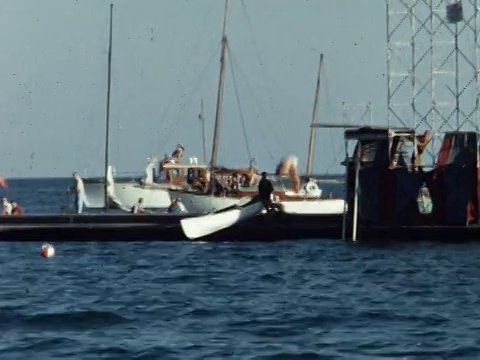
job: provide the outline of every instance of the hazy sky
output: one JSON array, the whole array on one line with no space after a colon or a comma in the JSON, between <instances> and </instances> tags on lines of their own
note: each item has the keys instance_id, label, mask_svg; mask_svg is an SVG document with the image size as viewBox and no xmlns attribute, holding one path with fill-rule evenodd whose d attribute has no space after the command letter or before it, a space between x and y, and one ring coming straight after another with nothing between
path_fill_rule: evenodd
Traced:
<instances>
[{"instance_id":1,"label":"hazy sky","mask_svg":"<svg viewBox=\"0 0 480 360\"><path fill-rule=\"evenodd\" d=\"M260 168L271 172L282 155L293 153L299 157L302 171L306 163L309 131L320 51L325 54L319 121L341 122L343 101L352 104L372 103L375 121L381 121L386 111L385 44L385 0L230 0L227 30L231 52L227 56L226 82L219 154L219 163L226 165L248 165L248 157L241 122L243 114L250 149ZM1 82L0 117L3 124L1 135L1 173L9 177L68 176L75 170L84 175L103 174L107 67L109 0L2 0L0 7L0 78ZM219 68L220 45L224 0L116 0L114 8L111 111L111 135L110 158L118 172L143 171L147 155L170 153L179 141L186 148L187 156L197 155L202 160L202 135L198 115L202 97L207 125L207 151L210 158ZM342 133L322 130L317 136L315 166L317 172L342 168L331 168L334 156L343 146ZM234 80L237 86L241 112L237 103ZM352 117L358 117L362 109L351 112Z\"/></svg>"}]
</instances>

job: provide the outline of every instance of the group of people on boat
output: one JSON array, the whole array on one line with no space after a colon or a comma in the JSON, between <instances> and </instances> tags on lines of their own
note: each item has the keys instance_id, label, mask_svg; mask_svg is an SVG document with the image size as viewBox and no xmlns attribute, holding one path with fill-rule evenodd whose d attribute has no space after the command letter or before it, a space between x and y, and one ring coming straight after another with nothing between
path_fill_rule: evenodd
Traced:
<instances>
[{"instance_id":1,"label":"group of people on boat","mask_svg":"<svg viewBox=\"0 0 480 360\"><path fill-rule=\"evenodd\" d=\"M186 208L183 203L182 203L180 198L176 197L175 197L171 199L171 203L167 210L168 214L177 214L186 213L188 212ZM142 214L147 212L144 208L144 200L143 198L139 198L136 204L135 204L131 207L130 212L133 214Z\"/></svg>"},{"instance_id":2,"label":"group of people on boat","mask_svg":"<svg viewBox=\"0 0 480 360\"><path fill-rule=\"evenodd\" d=\"M5 197L3 197L2 202L2 215L8 216L11 215L23 215L24 211L22 207L15 201L9 199ZM0 187L4 189L8 189L8 183L5 177L0 176Z\"/></svg>"},{"instance_id":3,"label":"group of people on boat","mask_svg":"<svg viewBox=\"0 0 480 360\"><path fill-rule=\"evenodd\" d=\"M12 200L8 200L5 196L3 199L3 204L2 215L23 215L24 211L22 207L16 202Z\"/></svg>"},{"instance_id":4,"label":"group of people on boat","mask_svg":"<svg viewBox=\"0 0 480 360\"><path fill-rule=\"evenodd\" d=\"M230 175L219 175L214 177L213 184L213 190L214 194L219 195L226 195L226 196L238 193L242 187L248 187L256 185L258 182L257 177L254 175L242 174L238 173L234 173Z\"/></svg>"},{"instance_id":5,"label":"group of people on boat","mask_svg":"<svg viewBox=\"0 0 480 360\"><path fill-rule=\"evenodd\" d=\"M208 169L203 172L191 177L187 176L186 182L189 184L191 189L197 191L208 194L213 192L214 195L219 196L223 195L228 196L237 194L242 188L246 187L257 186L259 179L255 172L249 173L249 170L245 169L234 169L232 170L227 169L219 171L215 175L215 169L214 172L213 180Z\"/></svg>"}]
</instances>

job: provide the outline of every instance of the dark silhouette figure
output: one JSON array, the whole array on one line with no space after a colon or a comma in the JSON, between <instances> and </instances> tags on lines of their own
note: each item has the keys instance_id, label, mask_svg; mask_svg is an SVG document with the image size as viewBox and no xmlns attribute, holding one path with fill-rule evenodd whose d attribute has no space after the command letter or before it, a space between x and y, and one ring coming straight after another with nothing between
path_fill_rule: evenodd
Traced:
<instances>
[{"instance_id":1,"label":"dark silhouette figure","mask_svg":"<svg viewBox=\"0 0 480 360\"><path fill-rule=\"evenodd\" d=\"M264 206L267 210L272 210L273 206L271 198L271 194L272 194L274 189L272 184L270 180L267 179L267 174L266 172L262 172L261 176L262 176L258 186L258 195L260 200Z\"/></svg>"}]
</instances>

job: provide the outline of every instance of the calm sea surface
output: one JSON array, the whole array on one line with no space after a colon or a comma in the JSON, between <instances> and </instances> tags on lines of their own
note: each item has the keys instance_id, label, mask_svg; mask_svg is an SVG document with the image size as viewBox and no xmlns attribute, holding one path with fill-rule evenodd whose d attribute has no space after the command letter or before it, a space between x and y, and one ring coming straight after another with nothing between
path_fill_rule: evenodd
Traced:
<instances>
[{"instance_id":1,"label":"calm sea surface","mask_svg":"<svg viewBox=\"0 0 480 360\"><path fill-rule=\"evenodd\" d=\"M435 359L480 358L480 244L399 243L382 246L356 245L340 241L311 240L271 243L188 243L140 242L122 243L54 243L58 255L46 260L39 256L41 244L49 239L38 239L38 243L1 242L0 322L0 359L337 359ZM28 211L50 211L61 203L68 180L12 182L7 195L22 203Z\"/></svg>"}]
</instances>

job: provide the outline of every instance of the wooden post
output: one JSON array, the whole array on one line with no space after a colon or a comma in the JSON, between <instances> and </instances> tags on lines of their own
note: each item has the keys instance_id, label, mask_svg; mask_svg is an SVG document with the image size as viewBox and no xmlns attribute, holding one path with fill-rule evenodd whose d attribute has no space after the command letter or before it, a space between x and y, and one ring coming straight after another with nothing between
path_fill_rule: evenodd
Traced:
<instances>
[{"instance_id":1,"label":"wooden post","mask_svg":"<svg viewBox=\"0 0 480 360\"><path fill-rule=\"evenodd\" d=\"M358 218L359 196L360 191L359 178L360 167L361 163L360 161L361 159L362 144L359 140L358 145L358 149L355 160L355 173L354 196L353 218L352 235L352 239L355 243L357 240L357 234Z\"/></svg>"},{"instance_id":2,"label":"wooden post","mask_svg":"<svg viewBox=\"0 0 480 360\"><path fill-rule=\"evenodd\" d=\"M110 117L110 104L111 82L111 70L112 48L112 41L113 19L113 3L110 6L110 14L109 37L108 60L107 87L107 99L106 108L105 131L105 138L104 171L104 192L105 210L108 211L109 207L108 184L108 177L109 155L109 139Z\"/></svg>"},{"instance_id":3,"label":"wooden post","mask_svg":"<svg viewBox=\"0 0 480 360\"><path fill-rule=\"evenodd\" d=\"M348 194L349 190L348 181L349 161L348 154L348 142L345 138L345 157L346 165L345 163L346 168L345 175L345 200L343 216L342 231L342 240L346 240L346 227L347 223L348 203Z\"/></svg>"}]
</instances>

